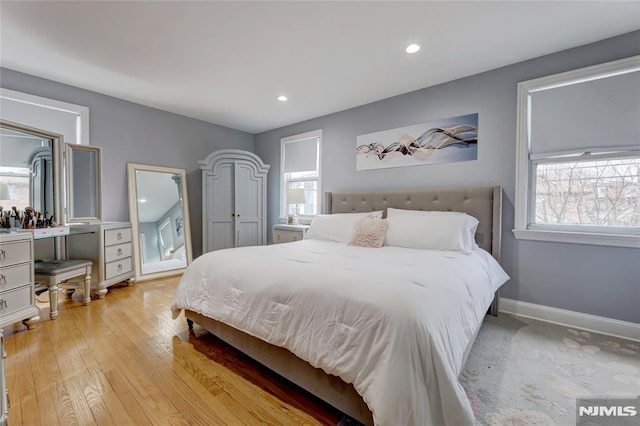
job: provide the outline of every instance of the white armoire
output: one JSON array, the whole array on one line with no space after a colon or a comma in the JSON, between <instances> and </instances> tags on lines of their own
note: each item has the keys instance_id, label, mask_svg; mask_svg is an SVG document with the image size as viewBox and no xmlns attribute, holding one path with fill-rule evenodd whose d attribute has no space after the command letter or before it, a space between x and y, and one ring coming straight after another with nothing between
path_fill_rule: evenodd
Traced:
<instances>
[{"instance_id":1,"label":"white armoire","mask_svg":"<svg viewBox=\"0 0 640 426\"><path fill-rule=\"evenodd\" d=\"M215 250L234 247L262 245L267 243L267 211L266 196L267 174L270 166L263 163L261 159L253 153L240 150L225 149L213 152L203 161L199 162L202 170L203 210L203 253Z\"/></svg>"}]
</instances>

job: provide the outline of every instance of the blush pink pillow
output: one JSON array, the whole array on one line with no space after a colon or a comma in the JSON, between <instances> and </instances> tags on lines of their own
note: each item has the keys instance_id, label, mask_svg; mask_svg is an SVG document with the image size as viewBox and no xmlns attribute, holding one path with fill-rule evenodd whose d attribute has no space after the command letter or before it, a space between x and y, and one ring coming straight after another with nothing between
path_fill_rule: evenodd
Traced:
<instances>
[{"instance_id":1,"label":"blush pink pillow","mask_svg":"<svg viewBox=\"0 0 640 426\"><path fill-rule=\"evenodd\" d=\"M350 241L347 245L354 246L372 248L379 248L383 245L388 227L388 222L384 219L376 219L364 218L357 221L354 227L354 231Z\"/></svg>"}]
</instances>

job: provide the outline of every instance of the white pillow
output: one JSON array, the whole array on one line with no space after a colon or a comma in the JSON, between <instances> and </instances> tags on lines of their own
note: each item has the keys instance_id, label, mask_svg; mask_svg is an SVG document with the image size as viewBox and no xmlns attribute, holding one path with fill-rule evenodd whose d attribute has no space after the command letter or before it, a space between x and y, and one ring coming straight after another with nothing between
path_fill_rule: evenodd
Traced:
<instances>
[{"instance_id":1,"label":"white pillow","mask_svg":"<svg viewBox=\"0 0 640 426\"><path fill-rule=\"evenodd\" d=\"M387 208L388 229L385 239L385 245L421 249L428 249L470 252L478 247L475 241L475 234L479 221L474 217L461 212L425 211L407 210Z\"/></svg>"},{"instance_id":2,"label":"white pillow","mask_svg":"<svg viewBox=\"0 0 640 426\"><path fill-rule=\"evenodd\" d=\"M314 217L307 232L305 234L304 239L314 239L332 241L345 243L349 242L353 234L354 226L357 221L364 218L378 219L382 218L382 211L374 211L376 212L354 213L343 213L323 215L318 215Z\"/></svg>"}]
</instances>

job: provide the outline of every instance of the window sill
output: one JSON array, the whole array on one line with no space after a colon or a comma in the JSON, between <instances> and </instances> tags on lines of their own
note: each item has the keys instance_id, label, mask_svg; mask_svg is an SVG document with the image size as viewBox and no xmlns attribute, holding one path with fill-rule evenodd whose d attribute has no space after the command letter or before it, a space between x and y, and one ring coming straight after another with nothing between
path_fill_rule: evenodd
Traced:
<instances>
[{"instance_id":1,"label":"window sill","mask_svg":"<svg viewBox=\"0 0 640 426\"><path fill-rule=\"evenodd\" d=\"M298 219L298 224L303 225L310 225L310 224L312 220L315 216L310 215L307 215L303 216L299 216ZM287 224L287 217L285 216L280 216L278 219L278 223L275 224Z\"/></svg>"},{"instance_id":2,"label":"window sill","mask_svg":"<svg viewBox=\"0 0 640 426\"><path fill-rule=\"evenodd\" d=\"M634 248L640 248L640 236L621 235L611 234L599 234L576 232L553 231L541 230L525 230L513 229L512 231L517 239L539 241L567 243L607 246Z\"/></svg>"}]
</instances>

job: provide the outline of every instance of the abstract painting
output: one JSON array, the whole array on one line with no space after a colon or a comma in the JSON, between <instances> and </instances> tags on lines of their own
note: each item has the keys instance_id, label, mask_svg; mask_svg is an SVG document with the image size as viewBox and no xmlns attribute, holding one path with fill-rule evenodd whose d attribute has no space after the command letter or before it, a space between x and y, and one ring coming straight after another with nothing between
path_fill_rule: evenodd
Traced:
<instances>
[{"instance_id":1,"label":"abstract painting","mask_svg":"<svg viewBox=\"0 0 640 426\"><path fill-rule=\"evenodd\" d=\"M478 113L466 115L423 123L400 128L376 132L357 136L356 147L356 170L364 170L455 162L477 160L478 130Z\"/></svg>"}]
</instances>

